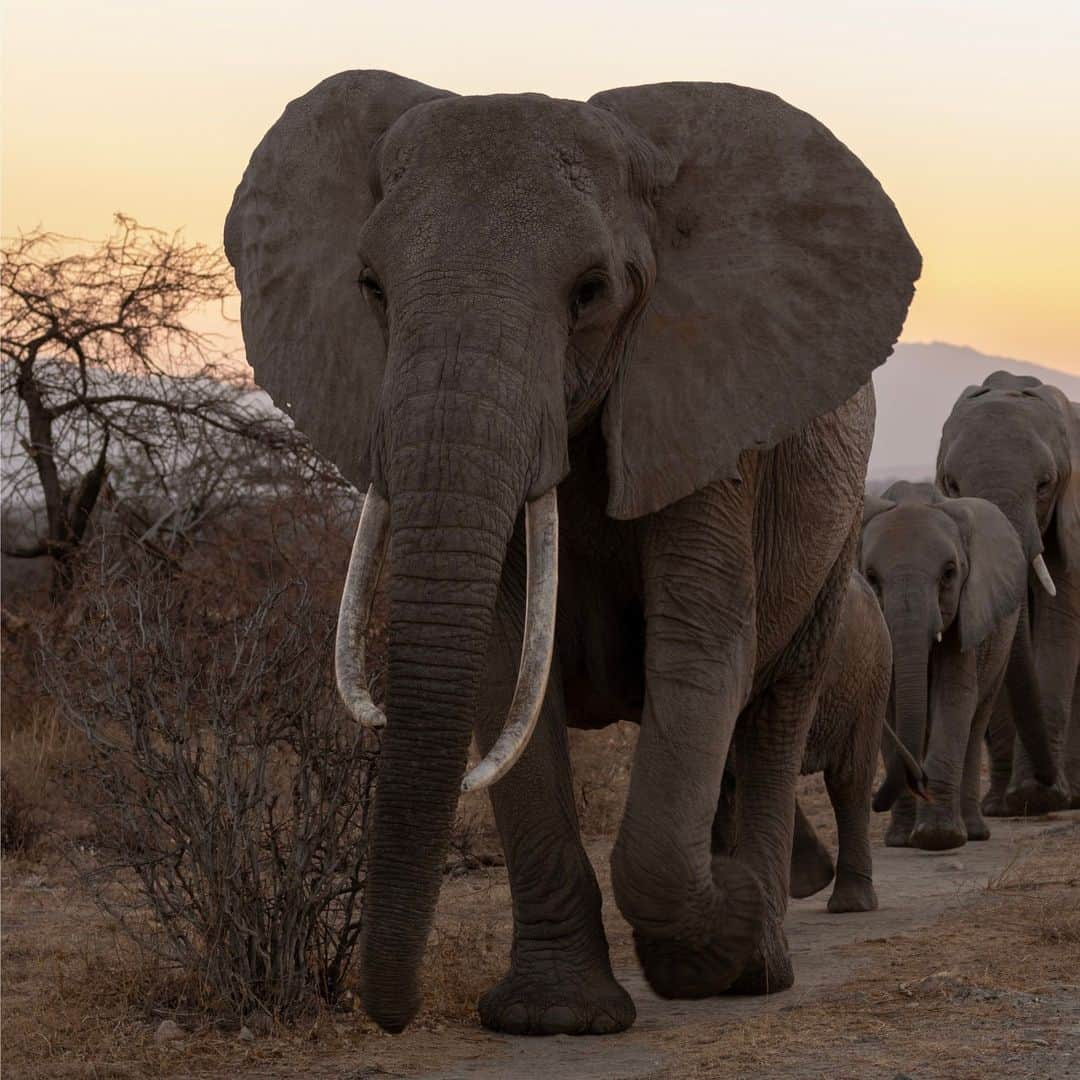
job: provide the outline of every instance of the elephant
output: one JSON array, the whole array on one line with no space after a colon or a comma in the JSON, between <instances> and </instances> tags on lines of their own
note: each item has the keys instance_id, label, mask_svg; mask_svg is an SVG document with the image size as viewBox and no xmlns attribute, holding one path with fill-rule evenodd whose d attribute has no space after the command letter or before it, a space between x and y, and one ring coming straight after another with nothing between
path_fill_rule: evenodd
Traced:
<instances>
[{"instance_id":1,"label":"elephant","mask_svg":"<svg viewBox=\"0 0 1080 1080\"><path fill-rule=\"evenodd\" d=\"M900 738L912 756L924 760L929 797L917 806L909 791L903 762L893 754L873 809L892 811L885 844L939 851L990 838L980 807L981 746L996 696L1004 680L1026 584L1027 562L1019 538L1003 513L986 499L945 497L931 485L898 482L877 498L867 498L859 555L860 568L878 598L888 626L893 652L893 688L888 707Z\"/></svg>"},{"instance_id":2,"label":"elephant","mask_svg":"<svg viewBox=\"0 0 1080 1080\"><path fill-rule=\"evenodd\" d=\"M794 833L790 869L790 896L808 898L836 881L827 906L831 913L875 910L878 903L872 880L872 857L868 831L873 785L884 728L908 769L908 788L921 796L927 780L920 765L909 754L885 720L892 678L892 652L888 629L875 596L862 575L854 571L849 581L817 708L808 733L800 771L803 776L823 772L837 826L839 848L836 866L796 799ZM729 755L719 814L714 824L713 850L735 851L738 839L733 832L737 786L735 764Z\"/></svg>"},{"instance_id":3,"label":"elephant","mask_svg":"<svg viewBox=\"0 0 1080 1080\"><path fill-rule=\"evenodd\" d=\"M1033 377L998 371L962 392L945 423L937 456L936 483L945 494L984 497L999 506L1017 531L1031 570L1007 677L1007 693L1000 696L991 726L992 780L983 808L988 815L1044 812L1080 804L1080 694L1076 693L1080 670L1080 406L1069 401L1060 390Z\"/></svg>"},{"instance_id":4,"label":"elephant","mask_svg":"<svg viewBox=\"0 0 1080 1080\"><path fill-rule=\"evenodd\" d=\"M873 788L891 684L892 652L889 633L874 593L858 571L851 574L817 709L807 737L801 768L802 776L823 772L837 827L838 845L834 887L826 908L832 913L876 910L878 903L872 876L872 856L868 829ZM832 881L834 870L830 857L797 803L791 867L791 896L810 896ZM921 788L921 767L908 761L907 787ZM896 752L903 755L906 749L901 743Z\"/></svg>"},{"instance_id":5,"label":"elephant","mask_svg":"<svg viewBox=\"0 0 1080 1080\"><path fill-rule=\"evenodd\" d=\"M508 868L514 920L509 972L478 1003L482 1024L511 1034L612 1033L633 1023L634 1003L612 974L595 875L581 844L569 769L566 725L640 721L627 801L611 856L612 888L650 985L672 998L785 989L794 979L783 933L797 769L855 551L874 407L869 373L890 354L913 294L921 260L894 206L865 166L817 121L767 93L726 84L674 83L610 90L581 103L536 94L460 96L381 71L351 71L332 76L289 105L253 153L225 222L225 243L241 295L244 342L258 382L366 496L343 593L337 653L339 688L357 722L384 727L360 952L360 997L385 1031L401 1032L420 1008L419 974L459 794L488 787ZM364 625L384 558L388 590L387 689L382 709L371 702L364 675ZM709 840L731 743L742 761L739 853L714 857ZM473 738L483 759L466 771Z\"/></svg>"}]
</instances>

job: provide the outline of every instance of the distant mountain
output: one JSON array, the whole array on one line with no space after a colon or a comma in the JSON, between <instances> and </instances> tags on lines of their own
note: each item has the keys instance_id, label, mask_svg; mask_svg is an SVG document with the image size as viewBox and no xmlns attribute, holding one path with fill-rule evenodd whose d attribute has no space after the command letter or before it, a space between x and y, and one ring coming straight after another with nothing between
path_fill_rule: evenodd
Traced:
<instances>
[{"instance_id":1,"label":"distant mountain","mask_svg":"<svg viewBox=\"0 0 1080 1080\"><path fill-rule=\"evenodd\" d=\"M919 480L932 477L942 427L956 399L967 386L980 384L988 374L998 370L1033 376L1058 387L1073 401L1080 401L1080 377L1057 370L1017 360L984 355L971 348L935 342L924 344L904 344L897 346L893 356L873 374L878 404L876 432L868 473L872 480L888 478Z\"/></svg>"}]
</instances>

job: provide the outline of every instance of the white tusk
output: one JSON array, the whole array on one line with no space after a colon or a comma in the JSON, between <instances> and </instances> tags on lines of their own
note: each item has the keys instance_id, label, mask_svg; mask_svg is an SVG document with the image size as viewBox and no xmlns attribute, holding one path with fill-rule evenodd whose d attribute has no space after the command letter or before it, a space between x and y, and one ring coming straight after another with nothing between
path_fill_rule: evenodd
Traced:
<instances>
[{"instance_id":1,"label":"white tusk","mask_svg":"<svg viewBox=\"0 0 1080 1080\"><path fill-rule=\"evenodd\" d=\"M1056 587L1046 565L1042 554L1040 552L1032 561L1032 566L1039 581L1048 594L1052 597L1056 597Z\"/></svg>"},{"instance_id":2,"label":"white tusk","mask_svg":"<svg viewBox=\"0 0 1080 1080\"><path fill-rule=\"evenodd\" d=\"M386 725L386 716L373 702L368 688L365 666L365 634L381 566L386 550L390 515L388 502L370 485L366 495L352 550L339 610L335 649L335 671L338 692L353 718L364 727L380 728Z\"/></svg>"},{"instance_id":3,"label":"white tusk","mask_svg":"<svg viewBox=\"0 0 1080 1080\"><path fill-rule=\"evenodd\" d=\"M936 639L937 643L941 643L942 641L942 633L940 630L936 635Z\"/></svg>"},{"instance_id":4,"label":"white tusk","mask_svg":"<svg viewBox=\"0 0 1080 1080\"><path fill-rule=\"evenodd\" d=\"M495 743L481 761L466 774L461 785L462 792L482 790L503 777L515 764L525 749L538 721L546 690L553 655L558 583L558 514L555 488L526 504L527 589L522 650L517 682L504 729Z\"/></svg>"}]
</instances>

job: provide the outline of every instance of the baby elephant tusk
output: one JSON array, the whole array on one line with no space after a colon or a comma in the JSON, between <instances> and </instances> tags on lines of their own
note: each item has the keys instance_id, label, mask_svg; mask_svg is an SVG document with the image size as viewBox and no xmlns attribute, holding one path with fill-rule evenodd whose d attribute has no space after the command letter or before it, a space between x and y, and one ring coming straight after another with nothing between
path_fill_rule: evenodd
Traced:
<instances>
[{"instance_id":1,"label":"baby elephant tusk","mask_svg":"<svg viewBox=\"0 0 1080 1080\"><path fill-rule=\"evenodd\" d=\"M1032 566L1039 581L1048 594L1052 597L1056 597L1056 587L1046 565L1042 554L1040 552L1032 561Z\"/></svg>"},{"instance_id":2,"label":"baby elephant tusk","mask_svg":"<svg viewBox=\"0 0 1080 1080\"><path fill-rule=\"evenodd\" d=\"M493 784L510 770L523 753L536 726L545 694L553 655L558 583L558 515L556 490L552 489L526 504L527 589L522 650L517 682L504 730L480 763L468 772L461 784L461 792L478 791Z\"/></svg>"},{"instance_id":3,"label":"baby elephant tusk","mask_svg":"<svg viewBox=\"0 0 1080 1080\"><path fill-rule=\"evenodd\" d=\"M368 490L355 537L340 605L335 647L335 670L338 692L353 718L365 728L383 728L386 723L385 715L373 702L368 687L365 666L365 634L377 583L388 540L389 504L371 485Z\"/></svg>"}]
</instances>

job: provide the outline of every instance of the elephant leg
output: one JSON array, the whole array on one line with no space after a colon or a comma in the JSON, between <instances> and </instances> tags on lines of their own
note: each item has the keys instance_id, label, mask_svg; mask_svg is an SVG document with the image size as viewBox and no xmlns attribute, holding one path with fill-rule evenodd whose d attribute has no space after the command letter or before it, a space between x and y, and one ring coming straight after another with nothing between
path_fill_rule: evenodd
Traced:
<instances>
[{"instance_id":1,"label":"elephant leg","mask_svg":"<svg viewBox=\"0 0 1080 1080\"><path fill-rule=\"evenodd\" d=\"M794 788L799 774L806 734L814 711L816 687L800 677L779 678L746 709L736 729L737 760L739 765L738 788L739 834L738 860L750 869L764 890L766 911L759 945L729 990L734 993L756 994L777 992L793 985L794 975L783 925L790 888L790 867L795 820Z\"/></svg>"},{"instance_id":2,"label":"elephant leg","mask_svg":"<svg viewBox=\"0 0 1080 1080\"><path fill-rule=\"evenodd\" d=\"M857 540L856 532L847 541L818 596L815 606L776 664L773 676L739 718L735 736L738 777L739 845L737 855L759 881L765 894L766 914L759 946L729 991L738 994L768 994L793 986L794 972L783 926L790 888L789 876L796 803L794 795L808 733L818 706L822 683L847 589Z\"/></svg>"},{"instance_id":3,"label":"elephant leg","mask_svg":"<svg viewBox=\"0 0 1080 1080\"><path fill-rule=\"evenodd\" d=\"M1070 786L1070 808L1080 810L1080 668L1078 668L1077 680L1074 688L1065 751L1065 773Z\"/></svg>"},{"instance_id":4,"label":"elephant leg","mask_svg":"<svg viewBox=\"0 0 1080 1080\"><path fill-rule=\"evenodd\" d=\"M835 871L832 857L820 840L813 826L806 817L796 798L795 818L790 871L790 895L795 898L805 898L815 894L829 885L833 880Z\"/></svg>"},{"instance_id":5,"label":"elephant leg","mask_svg":"<svg viewBox=\"0 0 1080 1080\"><path fill-rule=\"evenodd\" d=\"M976 712L969 737L964 766L962 785L962 815L968 841L984 841L990 838L991 832L984 819L980 800L982 753L982 746L995 709L995 701L993 697L980 704Z\"/></svg>"},{"instance_id":6,"label":"elephant leg","mask_svg":"<svg viewBox=\"0 0 1080 1080\"><path fill-rule=\"evenodd\" d=\"M856 762L849 767L832 768L825 770L825 780L836 819L838 835L838 849L836 883L827 905L831 914L874 910L879 906L872 875L872 857L868 826L870 816L873 779L866 764ZM876 752L869 760L876 761Z\"/></svg>"},{"instance_id":7,"label":"elephant leg","mask_svg":"<svg viewBox=\"0 0 1080 1080\"><path fill-rule=\"evenodd\" d=\"M986 734L986 740L990 761L990 787L981 804L982 813L988 817L1008 816L1006 794L1012 776L1014 743L1018 740L1012 719L1009 695L1002 690L997 694Z\"/></svg>"},{"instance_id":8,"label":"elephant leg","mask_svg":"<svg viewBox=\"0 0 1080 1080\"><path fill-rule=\"evenodd\" d=\"M514 932L509 973L479 999L481 1022L490 1029L515 1034L600 1034L621 1031L634 1023L634 1002L613 977L601 916L601 893L581 842L572 786L559 660L554 662L540 719L524 753L508 775L489 790L508 867L513 904ZM501 596L477 731L478 744L483 752L495 741L503 725L513 690L521 639L521 604L505 604Z\"/></svg>"},{"instance_id":9,"label":"elephant leg","mask_svg":"<svg viewBox=\"0 0 1080 1080\"><path fill-rule=\"evenodd\" d=\"M906 791L898 797L891 810L889 821L885 834L885 845L891 847L911 847L911 835L915 827L917 811L916 802L913 795Z\"/></svg>"},{"instance_id":10,"label":"elephant leg","mask_svg":"<svg viewBox=\"0 0 1080 1080\"><path fill-rule=\"evenodd\" d=\"M1060 785L1065 786L1067 779L1064 773L1066 739L1071 718L1080 657L1080 639L1069 611L1044 602L1037 611L1033 633L1035 666L1048 742L1054 759L1058 764ZM1006 799L1009 810L1015 814L1036 814L1064 808L1070 801L1067 791L1038 784L1032 761L1018 739L1014 754L1013 777Z\"/></svg>"},{"instance_id":11,"label":"elephant leg","mask_svg":"<svg viewBox=\"0 0 1080 1080\"><path fill-rule=\"evenodd\" d=\"M611 858L613 891L621 912L633 928L635 945L644 973L654 991L665 997L691 998L720 993L730 985L756 946L765 909L758 881L741 861L724 853L735 841L722 801L724 772L734 724L750 693L755 655L754 566L749 524L752 519L745 485L725 484L680 501L651 520L643 551L646 629L644 706L624 816ZM743 784L743 762L737 756L738 788ZM738 847L745 843L739 820ZM786 818L790 845L790 811Z\"/></svg>"}]
</instances>

